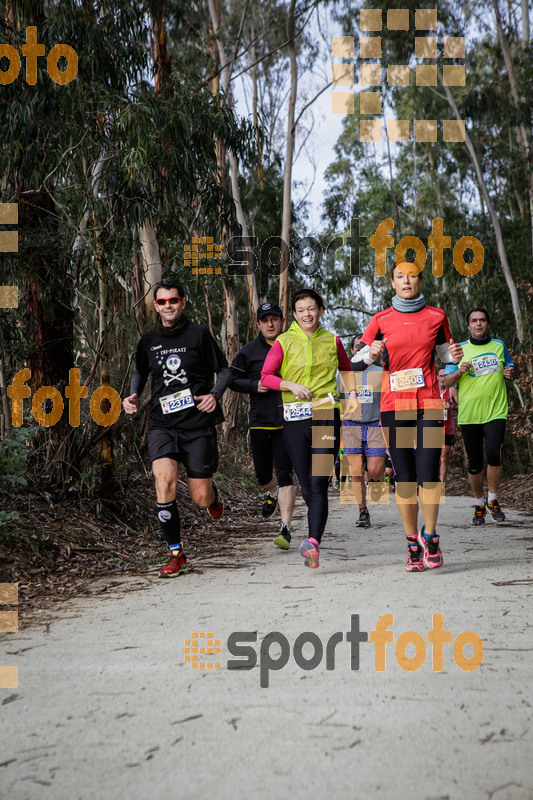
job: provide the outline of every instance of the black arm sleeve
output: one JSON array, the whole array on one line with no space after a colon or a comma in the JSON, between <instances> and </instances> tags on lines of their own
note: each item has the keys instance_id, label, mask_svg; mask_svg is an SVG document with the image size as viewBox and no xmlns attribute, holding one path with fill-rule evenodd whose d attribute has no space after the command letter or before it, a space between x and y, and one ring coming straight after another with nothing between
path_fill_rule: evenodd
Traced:
<instances>
[{"instance_id":1,"label":"black arm sleeve","mask_svg":"<svg viewBox=\"0 0 533 800\"><path fill-rule=\"evenodd\" d=\"M136 393L139 398L146 384L149 373L149 361L141 339L138 344L136 355L136 369L133 375L130 386L130 395Z\"/></svg>"},{"instance_id":2,"label":"black arm sleeve","mask_svg":"<svg viewBox=\"0 0 533 800\"><path fill-rule=\"evenodd\" d=\"M225 357L217 343L209 331L205 328L205 333L202 350L204 351L205 363L211 370L217 374L217 380L210 393L222 395L227 388L231 378L231 374Z\"/></svg>"},{"instance_id":3,"label":"black arm sleeve","mask_svg":"<svg viewBox=\"0 0 533 800\"><path fill-rule=\"evenodd\" d=\"M241 351L236 356L231 365L230 369L231 373L230 388L235 391L250 394L256 394L257 390L258 380L253 380L247 377L249 362L245 355Z\"/></svg>"},{"instance_id":4,"label":"black arm sleeve","mask_svg":"<svg viewBox=\"0 0 533 800\"><path fill-rule=\"evenodd\" d=\"M130 395L137 394L138 398L142 393L147 381L147 376L142 374L137 370L134 371L130 385Z\"/></svg>"},{"instance_id":5,"label":"black arm sleeve","mask_svg":"<svg viewBox=\"0 0 533 800\"><path fill-rule=\"evenodd\" d=\"M217 379L215 384L213 388L210 393L222 395L227 388L231 378L231 373L230 368L226 366L219 371L217 375Z\"/></svg>"}]
</instances>

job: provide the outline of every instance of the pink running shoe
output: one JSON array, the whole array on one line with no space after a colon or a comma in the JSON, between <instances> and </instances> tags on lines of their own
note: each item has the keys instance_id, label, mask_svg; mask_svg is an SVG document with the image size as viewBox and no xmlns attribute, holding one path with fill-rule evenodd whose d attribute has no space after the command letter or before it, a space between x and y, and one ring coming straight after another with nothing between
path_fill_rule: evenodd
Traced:
<instances>
[{"instance_id":1,"label":"pink running shoe","mask_svg":"<svg viewBox=\"0 0 533 800\"><path fill-rule=\"evenodd\" d=\"M433 535L426 537L424 533L425 528L424 525L418 535L418 541L423 551L423 563L426 568L431 569L443 566L443 556L439 544L439 536L435 532Z\"/></svg>"},{"instance_id":2,"label":"pink running shoe","mask_svg":"<svg viewBox=\"0 0 533 800\"><path fill-rule=\"evenodd\" d=\"M420 572L424 571L423 556L423 550L417 543L408 545L408 558L405 567L406 571L411 572Z\"/></svg>"},{"instance_id":3,"label":"pink running shoe","mask_svg":"<svg viewBox=\"0 0 533 800\"><path fill-rule=\"evenodd\" d=\"M312 568L318 568L319 564L319 544L316 539L310 538L303 541L299 549L300 555L305 559L304 562L305 566Z\"/></svg>"}]
</instances>

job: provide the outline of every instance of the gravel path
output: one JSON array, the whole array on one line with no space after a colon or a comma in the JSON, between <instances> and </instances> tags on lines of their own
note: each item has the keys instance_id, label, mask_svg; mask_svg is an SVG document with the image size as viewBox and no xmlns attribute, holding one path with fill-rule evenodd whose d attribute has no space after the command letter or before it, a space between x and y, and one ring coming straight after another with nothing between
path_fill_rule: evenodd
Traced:
<instances>
[{"instance_id":1,"label":"gravel path","mask_svg":"<svg viewBox=\"0 0 533 800\"><path fill-rule=\"evenodd\" d=\"M216 557L176 580L131 578L112 588L109 581L96 583L94 596L65 602L15 632L0 635L0 664L19 666L19 688L0 690L0 797L12 800L143 800L147 798L269 798L343 798L511 800L533 797L532 738L532 576L533 526L531 518L507 508L508 521L498 525L489 520L483 528L471 527L472 503L467 497L449 497L440 512L440 530L445 567L415 575L404 572L406 550L395 505L371 506L372 528L355 530L356 509L332 497L319 570L306 570L296 549L305 531L303 508L299 506L293 548L285 554L270 544L275 523L265 523L265 541L246 550L235 569L216 569ZM193 669L184 654L184 642L203 632L214 634L222 652L199 663L220 663L221 668ZM433 646L427 641L434 614L440 614L452 641L443 645L442 671L433 670ZM371 633L386 614L395 641L383 645L345 640L349 630ZM229 653L228 636L248 631L248 656L257 666L244 670L246 651ZM454 662L454 641L465 630L473 644L455 644L457 660L470 667L484 645L482 666L467 672ZM401 653L422 663L415 672L400 667ZM384 648L386 669L377 672L375 659ZM301 668L313 655L319 663L312 671ZM239 661L240 669L228 669L228 660Z\"/></svg>"}]
</instances>

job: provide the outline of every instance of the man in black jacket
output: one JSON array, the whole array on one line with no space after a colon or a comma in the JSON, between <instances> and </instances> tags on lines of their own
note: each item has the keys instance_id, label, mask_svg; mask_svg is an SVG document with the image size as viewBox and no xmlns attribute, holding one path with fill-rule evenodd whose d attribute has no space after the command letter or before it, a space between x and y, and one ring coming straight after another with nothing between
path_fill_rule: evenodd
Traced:
<instances>
[{"instance_id":1,"label":"man in black jacket","mask_svg":"<svg viewBox=\"0 0 533 800\"><path fill-rule=\"evenodd\" d=\"M283 441L283 406L280 392L267 389L260 381L261 371L266 357L272 345L281 332L283 323L282 309L277 305L265 302L258 309L257 316L258 336L241 349L231 365L231 389L250 395L250 413L249 418L250 440L255 472L259 483L267 493L262 510L263 517L268 518L274 514L279 503L280 514L282 523L280 531L274 542L279 549L289 550L291 537L290 525L295 503L295 489L292 478L292 466ZM274 466L276 477L272 476Z\"/></svg>"},{"instance_id":2,"label":"man in black jacket","mask_svg":"<svg viewBox=\"0 0 533 800\"><path fill-rule=\"evenodd\" d=\"M208 329L189 320L183 313L187 302L184 287L173 279L167 279L154 286L154 306L159 318L156 326L142 337L137 347L135 372L132 379L129 396L122 401L125 412L131 414L138 410L138 401L150 373L152 377L151 409L148 439L156 490L158 519L170 550L170 560L160 571L160 578L174 577L189 571L181 545L180 518L176 500L179 461L186 467L189 496L198 507L205 508L214 520L222 516L223 506L212 478L218 464L216 425L224 420L219 400L229 381L227 361ZM217 373L217 381L213 387L213 373Z\"/></svg>"}]
</instances>

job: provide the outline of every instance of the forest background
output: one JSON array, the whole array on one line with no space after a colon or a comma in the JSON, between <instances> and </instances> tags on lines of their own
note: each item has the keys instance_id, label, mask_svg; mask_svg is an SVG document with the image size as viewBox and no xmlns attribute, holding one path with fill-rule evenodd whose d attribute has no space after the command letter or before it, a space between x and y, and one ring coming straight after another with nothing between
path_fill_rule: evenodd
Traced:
<instances>
[{"instance_id":1,"label":"forest background","mask_svg":"<svg viewBox=\"0 0 533 800\"><path fill-rule=\"evenodd\" d=\"M0 554L4 579L24 580L88 554L89 530L94 552L105 552L107 562L122 568L134 546L113 545L113 536L155 536L147 447L148 399L134 419L123 414L111 427L97 426L83 400L80 426L69 425L67 408L57 425L38 426L26 399L24 426L14 429L6 389L19 369L30 367L32 393L42 386L55 386L63 397L71 368L78 368L90 395L99 385L112 385L123 397L128 391L137 340L154 323L150 287L162 277L175 276L187 287L189 317L208 326L229 359L255 335L255 311L262 300L278 301L287 313L291 290L304 284L316 287L325 297L327 326L348 341L392 298L389 281L374 274L374 251L361 246L360 275L351 268L349 239L357 219L361 235L370 237L382 220L393 218L395 244L405 235L417 236L427 245L434 218L441 218L452 245L463 236L475 236L484 246L483 270L468 279L453 268L451 250L445 251L443 277L432 276L430 254L424 271L426 300L447 311L454 340L466 339L466 312L477 304L489 309L492 334L504 340L517 366L514 381L507 382L511 409L506 439L505 475L519 493L531 485L533 422L532 274L533 260L533 203L531 5L527 0L431 2L348 2L291 0L96 2L7 1L0 25L0 40L21 52L31 25L48 52L57 43L69 44L79 56L77 78L62 87L48 77L45 58L38 59L37 84L27 84L24 57L18 78L0 86L0 202L18 204L18 252L0 255L0 285L18 287L19 307L0 310ZM410 120L411 137L406 143L389 143L384 124L382 145L360 141L359 49L360 9L382 9L383 26L381 35L383 64L410 64L409 87L382 86L384 118ZM355 38L354 114L345 114L332 161L324 173L325 194L317 198L312 178L295 180L295 165L305 152L313 164L314 128L329 126L316 110L332 93L331 35L340 33ZM223 483L241 514L254 483L246 442L247 399L228 391L224 399L226 421L220 432ZM438 9L438 85L416 86L415 67L430 61L414 58L415 9ZM466 142L414 142L415 119L465 119ZM222 256L199 262L214 274L194 274L186 256L194 237L212 237ZM307 225L311 206L321 210L320 232L314 233L325 255L328 242L337 239L335 254L317 259ZM442 63L466 64L465 87L443 87ZM443 36L465 37L466 59L443 59ZM385 25L388 10L409 8L410 30L394 32ZM466 490L460 436L454 464ZM84 545L72 532L74 500ZM241 253L231 255L231 240L242 236ZM198 529L191 506L190 529Z\"/></svg>"}]
</instances>

